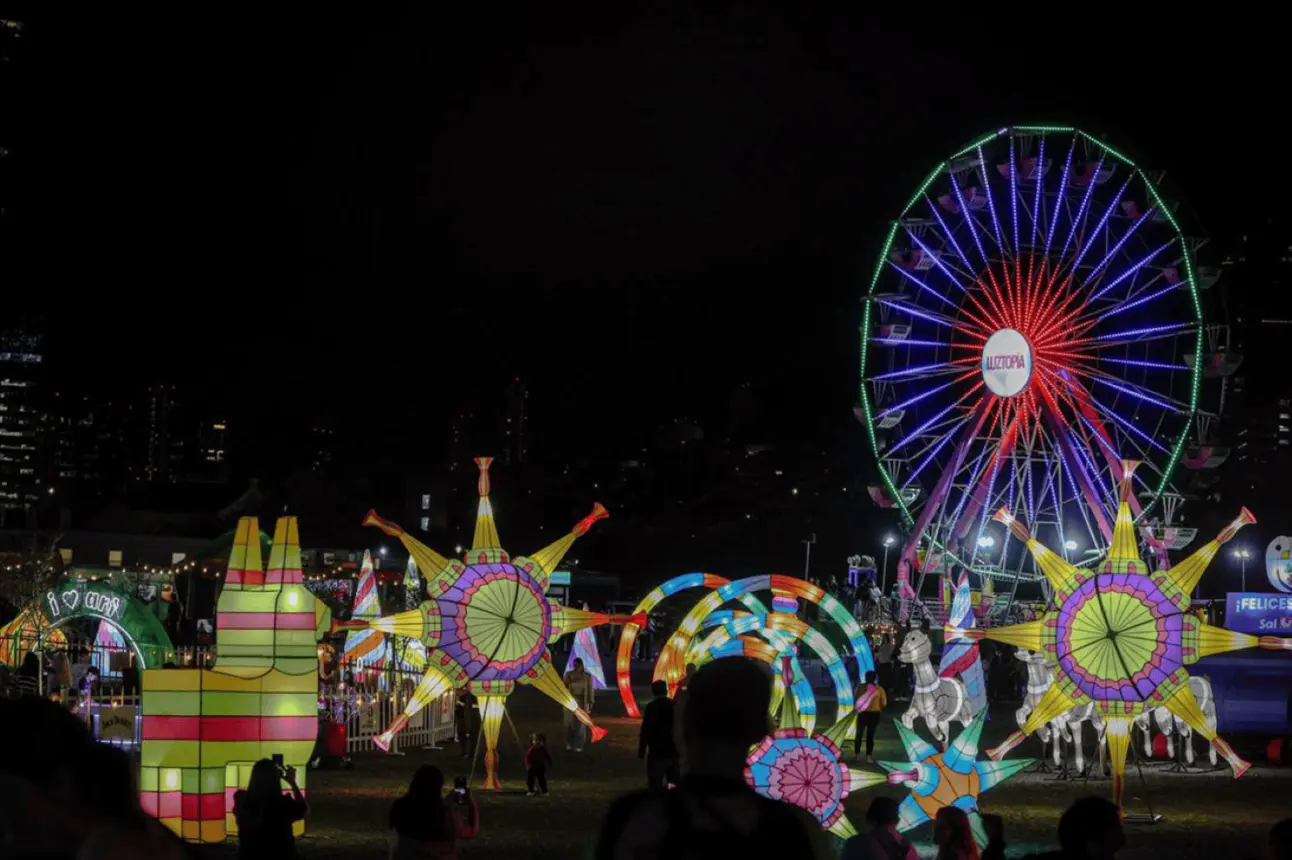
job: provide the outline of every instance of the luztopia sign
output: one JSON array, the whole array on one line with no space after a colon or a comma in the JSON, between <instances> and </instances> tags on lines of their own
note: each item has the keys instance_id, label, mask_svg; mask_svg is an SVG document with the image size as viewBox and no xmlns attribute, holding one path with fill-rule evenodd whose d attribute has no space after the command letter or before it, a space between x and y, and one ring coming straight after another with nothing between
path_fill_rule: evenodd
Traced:
<instances>
[{"instance_id":1,"label":"luztopia sign","mask_svg":"<svg viewBox=\"0 0 1292 860\"><path fill-rule=\"evenodd\" d=\"M96 588L94 585L81 583L75 586L52 589L45 594L45 601L51 622L57 622L66 618L88 614L97 616L115 622L120 622L126 608L127 598L120 593L113 590Z\"/></svg>"},{"instance_id":2,"label":"luztopia sign","mask_svg":"<svg viewBox=\"0 0 1292 860\"><path fill-rule=\"evenodd\" d=\"M1026 338L1015 329L1007 328L996 331L987 341L982 352L982 373L985 384L990 391L1000 397L1012 397L1020 393L1027 387L1032 371L1032 350Z\"/></svg>"}]
</instances>

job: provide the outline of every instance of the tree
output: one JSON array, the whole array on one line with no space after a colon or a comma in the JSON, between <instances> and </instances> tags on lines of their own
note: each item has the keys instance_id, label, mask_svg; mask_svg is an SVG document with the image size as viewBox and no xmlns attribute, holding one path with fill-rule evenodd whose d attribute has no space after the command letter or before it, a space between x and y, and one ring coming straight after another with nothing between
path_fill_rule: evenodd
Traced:
<instances>
[{"instance_id":1,"label":"tree","mask_svg":"<svg viewBox=\"0 0 1292 860\"><path fill-rule=\"evenodd\" d=\"M29 550L13 555L0 573L0 597L15 609L17 619L25 619L16 626L16 641L10 644L18 661L31 649L38 650L52 626L45 604L48 595L62 578L64 570L61 554L56 551L57 538L45 549L34 536Z\"/></svg>"}]
</instances>

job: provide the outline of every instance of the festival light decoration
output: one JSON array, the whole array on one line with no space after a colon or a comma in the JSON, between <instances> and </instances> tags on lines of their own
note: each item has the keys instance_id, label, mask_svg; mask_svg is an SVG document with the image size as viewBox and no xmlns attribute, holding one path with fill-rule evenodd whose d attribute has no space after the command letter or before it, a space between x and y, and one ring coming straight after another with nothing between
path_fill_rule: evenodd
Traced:
<instances>
[{"instance_id":1,"label":"festival light decoration","mask_svg":"<svg viewBox=\"0 0 1292 860\"><path fill-rule=\"evenodd\" d=\"M793 804L812 813L826 830L845 839L857 833L845 813L843 803L850 793L885 782L886 775L853 769L841 761L841 747L847 734L855 727L856 710L823 733L813 734L802 728L781 726L752 749L746 760L745 780L754 790L764 797ZM861 709L867 706L871 692L857 706Z\"/></svg>"},{"instance_id":2,"label":"festival light decoration","mask_svg":"<svg viewBox=\"0 0 1292 860\"><path fill-rule=\"evenodd\" d=\"M733 655L750 649L726 650L728 643L747 634L758 633L770 642L770 652L777 657L789 657L793 676L786 684L777 676L773 699L774 705L786 691L791 692L800 726L809 732L813 730L817 714L815 697L794 653L797 644L800 640L813 649L829 672L834 683L838 708L836 721L844 719L854 708L853 686L847 674L844 662L830 641L812 626L793 614L798 609L795 601L779 596L773 598L773 606L781 610L766 614L756 614L730 610L720 610L705 617L703 624L715 628L709 635L691 644L684 660L697 666L713 658ZM745 652L744 656L756 656Z\"/></svg>"},{"instance_id":3,"label":"festival light decoration","mask_svg":"<svg viewBox=\"0 0 1292 860\"><path fill-rule=\"evenodd\" d=\"M894 722L908 759L900 762L878 761L879 766L888 771L887 782L908 786L911 792L899 806L898 830L907 831L934 818L940 809L947 806L956 806L968 813L975 837L981 847L987 842L978 808L978 796L1036 761L1030 758L1007 761L978 760L978 743L987 714L985 710L976 715L945 752L941 752L898 721Z\"/></svg>"},{"instance_id":4,"label":"festival light decoration","mask_svg":"<svg viewBox=\"0 0 1292 860\"><path fill-rule=\"evenodd\" d=\"M594 628L585 628L575 633L565 672L572 672L576 658L582 660L586 671L593 680L594 688L598 690L606 689L607 686L596 636Z\"/></svg>"},{"instance_id":5,"label":"festival light decoration","mask_svg":"<svg viewBox=\"0 0 1292 860\"><path fill-rule=\"evenodd\" d=\"M1003 509L995 515L1029 550L1054 591L1054 606L1037 621L995 628L946 628L948 638L990 639L1043 654L1056 663L1057 678L1020 729L989 754L998 760L1036 729L1076 706L1092 702L1105 721L1113 779L1113 799L1121 803L1130 724L1146 709L1165 708L1211 742L1239 778L1250 766L1209 726L1190 687L1187 666L1208 655L1246 648L1292 649L1292 640L1253 636L1213 627L1189 612L1192 591L1221 546L1255 518L1246 509L1216 537L1172 569L1152 572L1139 555L1129 500L1137 461L1123 461L1113 539L1107 558L1096 571L1075 566L1037 541L1023 524Z\"/></svg>"},{"instance_id":6,"label":"festival light decoration","mask_svg":"<svg viewBox=\"0 0 1292 860\"><path fill-rule=\"evenodd\" d=\"M381 631L369 628L347 631L341 660L346 667L356 669L383 667L388 663L391 653L391 643ZM362 558L359 577L356 587L351 616L352 620L369 621L382 616L378 588L371 552L365 549Z\"/></svg>"},{"instance_id":7,"label":"festival light decoration","mask_svg":"<svg viewBox=\"0 0 1292 860\"><path fill-rule=\"evenodd\" d=\"M591 729L594 743L606 735L577 704L552 665L546 646L565 634L612 621L642 623L645 619L571 609L547 598L550 576L575 540L608 512L599 504L567 534L530 557L512 557L501 547L490 500L489 458L477 458L479 506L473 541L462 560L444 558L399 527L370 511L364 522L402 541L426 579L428 599L412 610L361 623L386 633L418 639L432 652L422 679L403 712L373 742L387 750L395 734L419 711L435 698L452 689L470 689L479 699L486 750L485 790L499 789L496 744L505 701L517 683L531 685L565 708Z\"/></svg>"},{"instance_id":8,"label":"festival light decoration","mask_svg":"<svg viewBox=\"0 0 1292 860\"><path fill-rule=\"evenodd\" d=\"M783 596L806 600L816 605L841 627L853 651L861 674L875 669L867 636L855 619L835 598L809 582L789 576L772 574L751 577L722 585L699 601L683 620L662 651L655 669L655 680L667 680L673 686L684 676L687 654L693 639L702 626L705 618L729 601L738 599L757 591L769 591ZM852 682L840 662L827 667L840 690L845 687L851 690ZM851 691L846 700L851 704ZM780 612L782 617L793 617Z\"/></svg>"},{"instance_id":9,"label":"festival light decoration","mask_svg":"<svg viewBox=\"0 0 1292 860\"><path fill-rule=\"evenodd\" d=\"M644 618L665 599L682 591L700 587L712 590L728 585L729 580L711 573L693 572L671 578L646 595L633 610L633 616ZM616 660L616 679L627 717L640 718L641 712L631 686L630 669L634 645L643 625L630 622L623 624ZM755 614L766 614L767 608L752 594L746 593L736 598Z\"/></svg>"},{"instance_id":10,"label":"festival light decoration","mask_svg":"<svg viewBox=\"0 0 1292 860\"><path fill-rule=\"evenodd\" d=\"M65 634L57 628L50 628L49 623L40 611L29 609L20 614L0 628L0 664L17 669L37 642L43 640L48 646L56 648L66 648L67 642Z\"/></svg>"},{"instance_id":11,"label":"festival light decoration","mask_svg":"<svg viewBox=\"0 0 1292 860\"><path fill-rule=\"evenodd\" d=\"M318 641L330 623L330 611L303 586L296 517L278 519L267 569L262 568L258 521L246 516L238 522L224 586L217 601L216 634L216 666L212 669L150 669L142 672L143 709L140 775L141 800L144 809L186 840L217 843L238 832L232 804L233 792L246 786L254 762L281 753L285 765L296 767L300 789L306 788L306 768L317 734L318 682Z\"/></svg>"},{"instance_id":12,"label":"festival light decoration","mask_svg":"<svg viewBox=\"0 0 1292 860\"><path fill-rule=\"evenodd\" d=\"M971 710L976 714L985 710L987 706L986 685L978 645L975 640L962 639L945 643L940 660L938 675L942 678L954 678L958 676L963 682L970 701ZM968 629L976 626L976 618L973 609L971 592L967 573L961 570L955 591L948 622L949 626Z\"/></svg>"}]
</instances>

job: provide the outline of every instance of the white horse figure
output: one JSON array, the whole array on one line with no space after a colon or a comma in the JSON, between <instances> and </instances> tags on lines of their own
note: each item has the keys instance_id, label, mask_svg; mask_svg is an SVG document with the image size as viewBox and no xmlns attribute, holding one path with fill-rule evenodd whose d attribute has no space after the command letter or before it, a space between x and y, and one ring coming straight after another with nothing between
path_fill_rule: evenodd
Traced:
<instances>
[{"instance_id":1,"label":"white horse figure","mask_svg":"<svg viewBox=\"0 0 1292 860\"><path fill-rule=\"evenodd\" d=\"M1098 753L1102 762L1105 740L1103 720L1091 702L1073 708L1061 714L1048 724L1040 727L1036 733L1045 748L1053 738L1052 759L1056 767L1062 767L1062 742L1072 743L1074 749L1075 763L1078 773L1084 773L1085 765L1083 744L1082 723L1089 721L1095 729ZM1027 666L1028 680L1023 704L1016 712L1016 720L1021 730L1054 680L1053 667L1043 654L1018 647L1014 655Z\"/></svg>"},{"instance_id":2,"label":"white horse figure","mask_svg":"<svg viewBox=\"0 0 1292 860\"><path fill-rule=\"evenodd\" d=\"M937 742L945 749L949 741L949 724L953 720L967 726L973 717L968 694L963 682L955 678L941 678L931 662L931 641L921 629L913 628L907 632L898 653L898 661L912 665L915 682L914 691L909 708L901 717L903 724L909 729L913 728L916 717L921 718Z\"/></svg>"},{"instance_id":3,"label":"white horse figure","mask_svg":"<svg viewBox=\"0 0 1292 860\"><path fill-rule=\"evenodd\" d=\"M1151 758L1152 754L1150 719L1166 738L1168 758L1175 758L1174 736L1177 732L1184 747L1186 762L1191 766L1195 763L1195 757L1192 740L1193 730L1188 724L1172 715L1168 709L1163 707L1145 711L1133 722L1143 735L1145 755ZM1214 733L1217 726L1216 705L1212 688L1208 679L1200 676L1190 676L1189 686L1198 703L1208 728ZM1213 743L1209 750L1209 760L1212 767L1217 767L1218 755Z\"/></svg>"}]
</instances>

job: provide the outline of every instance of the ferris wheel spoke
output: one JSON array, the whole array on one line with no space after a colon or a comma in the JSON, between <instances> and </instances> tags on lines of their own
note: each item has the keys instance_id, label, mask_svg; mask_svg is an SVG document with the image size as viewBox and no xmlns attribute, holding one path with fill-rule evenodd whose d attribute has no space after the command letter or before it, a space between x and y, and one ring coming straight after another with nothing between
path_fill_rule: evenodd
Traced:
<instances>
[{"instance_id":1,"label":"ferris wheel spoke","mask_svg":"<svg viewBox=\"0 0 1292 860\"><path fill-rule=\"evenodd\" d=\"M1151 446L1161 452L1169 454L1169 449L1154 438L1123 417L1110 407L1091 395L1089 398L1091 403L1104 415L1109 418L1120 427L1145 441Z\"/></svg>"},{"instance_id":2,"label":"ferris wheel spoke","mask_svg":"<svg viewBox=\"0 0 1292 860\"><path fill-rule=\"evenodd\" d=\"M920 249L948 279L951 283L963 292L967 292L968 288L961 283L959 279L942 260L943 254L932 249L917 236L907 223L903 220L903 227L908 236ZM971 275L968 280L973 280Z\"/></svg>"},{"instance_id":3,"label":"ferris wheel spoke","mask_svg":"<svg viewBox=\"0 0 1292 860\"><path fill-rule=\"evenodd\" d=\"M1015 142L1012 134L1009 139L1009 162L1008 160L1011 211L1011 222L1013 230L1013 246L1016 263L1020 252L1018 206L1018 197L1017 176L1015 152Z\"/></svg>"},{"instance_id":4,"label":"ferris wheel spoke","mask_svg":"<svg viewBox=\"0 0 1292 860\"><path fill-rule=\"evenodd\" d=\"M1118 345L1142 342L1165 338L1177 337L1187 329L1195 328L1194 322L1180 322L1169 324L1136 328L1094 336L1093 341L1108 345Z\"/></svg>"},{"instance_id":5,"label":"ferris wheel spoke","mask_svg":"<svg viewBox=\"0 0 1292 860\"><path fill-rule=\"evenodd\" d=\"M1031 218L1032 227L1030 244L1034 249L1037 243L1038 232L1045 217L1043 206L1044 197L1043 192L1046 169L1045 164L1045 152L1046 136L1041 134L1039 142L1039 154L1037 162L1037 167L1033 175L1033 181L1035 186L1033 208Z\"/></svg>"},{"instance_id":6,"label":"ferris wheel spoke","mask_svg":"<svg viewBox=\"0 0 1292 860\"><path fill-rule=\"evenodd\" d=\"M956 308L955 304L940 293L935 289L928 285L900 266L890 261L889 266L901 276L922 290L938 299L944 304Z\"/></svg>"},{"instance_id":7,"label":"ferris wheel spoke","mask_svg":"<svg viewBox=\"0 0 1292 860\"><path fill-rule=\"evenodd\" d=\"M973 240L974 247L978 249L978 256L982 261L982 265L986 267L989 275L991 271L991 261L987 259L987 254L982 248L982 240L978 239L977 219L969 209L969 205L965 203L965 197L964 192L960 190L960 182L949 168L946 175L951 177L951 189L956 195L956 203L960 205L960 214L969 230L969 238Z\"/></svg>"},{"instance_id":8,"label":"ferris wheel spoke","mask_svg":"<svg viewBox=\"0 0 1292 860\"><path fill-rule=\"evenodd\" d=\"M884 409L876 414L875 419L879 420L892 413L909 408L911 406L956 384L958 380L953 380L933 388L925 391L911 397L906 400Z\"/></svg>"},{"instance_id":9,"label":"ferris wheel spoke","mask_svg":"<svg viewBox=\"0 0 1292 860\"><path fill-rule=\"evenodd\" d=\"M971 390L963 395L922 424L905 437L884 452L885 456L890 457L898 450L906 446L910 441L921 436L932 428L944 426L940 422L953 410L961 406L963 402L973 394L975 390Z\"/></svg>"},{"instance_id":10,"label":"ferris wheel spoke","mask_svg":"<svg viewBox=\"0 0 1292 860\"><path fill-rule=\"evenodd\" d=\"M1144 305L1177 290L1185 282L1175 282L1146 296L1141 297L1133 301L1117 305L1097 317L1095 321L1100 322L1114 316Z\"/></svg>"},{"instance_id":11,"label":"ferris wheel spoke","mask_svg":"<svg viewBox=\"0 0 1292 860\"><path fill-rule=\"evenodd\" d=\"M940 440L936 439L913 459L919 458L924 455L917 466L913 469L902 485L903 490L910 485L928 465L955 436L957 425L967 422L973 413L966 413L953 424L952 428L943 433Z\"/></svg>"},{"instance_id":12,"label":"ferris wheel spoke","mask_svg":"<svg viewBox=\"0 0 1292 860\"><path fill-rule=\"evenodd\" d=\"M1157 259L1160 254L1177 242L1174 237L1153 250L1130 266L1120 274L1102 287L1089 298L1088 302L1092 304L1100 300L1110 291L1129 279L1133 279L1137 273Z\"/></svg>"},{"instance_id":13,"label":"ferris wheel spoke","mask_svg":"<svg viewBox=\"0 0 1292 860\"><path fill-rule=\"evenodd\" d=\"M936 313L915 309L907 302L899 302L885 299L881 299L877 302L884 306L908 315L922 319L949 328L957 329L961 328L954 320Z\"/></svg>"},{"instance_id":14,"label":"ferris wheel spoke","mask_svg":"<svg viewBox=\"0 0 1292 860\"><path fill-rule=\"evenodd\" d=\"M967 268L971 266L967 256L955 238L953 230L947 224L940 211L937 202L926 196L926 200L947 244L955 251L956 259ZM961 273L968 282L975 281L975 276L972 271L967 270Z\"/></svg>"},{"instance_id":15,"label":"ferris wheel spoke","mask_svg":"<svg viewBox=\"0 0 1292 860\"><path fill-rule=\"evenodd\" d=\"M1104 213L1075 258L1071 265L1071 273L1074 278L1080 268L1081 263L1093 245L1104 233L1104 229L1111 215L1120 204L1133 176L1132 174L1122 185L1107 207ZM1095 183L1092 178L1091 183L1092 188Z\"/></svg>"},{"instance_id":16,"label":"ferris wheel spoke","mask_svg":"<svg viewBox=\"0 0 1292 860\"><path fill-rule=\"evenodd\" d=\"M1103 259L1093 268L1082 284L1083 291L1104 272L1107 266L1116 255L1120 253L1125 244L1134 236L1140 226L1158 210L1150 208L1135 221L1109 251L1105 255Z\"/></svg>"},{"instance_id":17,"label":"ferris wheel spoke","mask_svg":"<svg viewBox=\"0 0 1292 860\"><path fill-rule=\"evenodd\" d=\"M944 362L907 368L878 375L870 378L871 382L905 378L928 378L955 373L961 373L960 380L973 375L974 371L964 372L964 365L969 364L976 364L978 359L973 355L965 358Z\"/></svg>"},{"instance_id":18,"label":"ferris wheel spoke","mask_svg":"<svg viewBox=\"0 0 1292 860\"><path fill-rule=\"evenodd\" d=\"M1097 184L1095 179L1099 174L1106 156L1101 154L1095 169L1087 183L1082 201L1076 215L1072 217L1069 232L1060 253L1060 259L1066 257L1068 249L1079 227L1083 225L1091 197Z\"/></svg>"},{"instance_id":19,"label":"ferris wheel spoke","mask_svg":"<svg viewBox=\"0 0 1292 860\"><path fill-rule=\"evenodd\" d=\"M988 203L988 207L993 225L996 244L1002 253L1002 257L1006 256L1007 250L1002 238L1001 230L992 192L987 162L983 154L981 144L976 149L979 161L979 170L982 177Z\"/></svg>"},{"instance_id":20,"label":"ferris wheel spoke","mask_svg":"<svg viewBox=\"0 0 1292 860\"><path fill-rule=\"evenodd\" d=\"M1044 255L1048 258L1059 216L1061 210L1060 201L1063 190L1067 187L1070 170L1077 143L1075 136L1069 149L1059 183L1054 210L1051 214L1048 233L1047 234Z\"/></svg>"}]
</instances>

